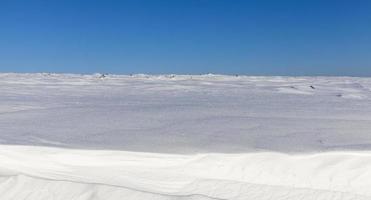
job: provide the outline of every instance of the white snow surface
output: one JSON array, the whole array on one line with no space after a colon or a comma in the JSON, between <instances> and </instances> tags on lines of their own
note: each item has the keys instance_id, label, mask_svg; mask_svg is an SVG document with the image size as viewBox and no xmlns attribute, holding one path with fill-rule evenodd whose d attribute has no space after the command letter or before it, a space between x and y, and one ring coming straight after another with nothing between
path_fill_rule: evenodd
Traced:
<instances>
[{"instance_id":1,"label":"white snow surface","mask_svg":"<svg viewBox=\"0 0 371 200\"><path fill-rule=\"evenodd\" d=\"M114 199L144 200L153 199L174 199L301 200L356 200L371 199L371 94L371 78L341 77L266 77L207 75L115 75L33 74L9 74L0 74L0 200L43 200L66 199L77 200Z\"/></svg>"}]
</instances>

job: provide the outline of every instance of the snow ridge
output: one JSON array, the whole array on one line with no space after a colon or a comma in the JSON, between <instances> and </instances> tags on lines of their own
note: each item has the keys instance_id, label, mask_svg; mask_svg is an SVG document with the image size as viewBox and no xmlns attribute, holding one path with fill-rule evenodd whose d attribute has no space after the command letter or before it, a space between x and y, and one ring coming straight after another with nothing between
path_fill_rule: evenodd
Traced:
<instances>
[{"instance_id":1,"label":"snow ridge","mask_svg":"<svg viewBox=\"0 0 371 200\"><path fill-rule=\"evenodd\" d=\"M279 200L296 199L325 199L332 200L369 199L371 195L369 188L371 177L370 169L371 165L371 152L343 152L321 153L310 155L292 155L273 153L223 154L174 155L115 151L91 150L74 150L57 148L14 146L0 146L0 191L3 199L36 199L40 200L47 199L122 199L123 195L129 199L217 199L221 200L226 199L240 200L245 199L275 199ZM57 198L50 198L53 194Z\"/></svg>"}]
</instances>

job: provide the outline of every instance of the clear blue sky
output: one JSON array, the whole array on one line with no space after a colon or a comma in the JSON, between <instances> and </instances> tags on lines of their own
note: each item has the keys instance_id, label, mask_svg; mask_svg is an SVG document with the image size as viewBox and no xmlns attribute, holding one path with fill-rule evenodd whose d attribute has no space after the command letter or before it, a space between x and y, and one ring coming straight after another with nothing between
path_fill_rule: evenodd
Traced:
<instances>
[{"instance_id":1,"label":"clear blue sky","mask_svg":"<svg viewBox=\"0 0 371 200\"><path fill-rule=\"evenodd\" d=\"M263 75L334 75L371 76L371 0L258 0L254 1L214 0L153 0L149 1L77 0L0 0L0 72L49 72L92 73L96 72L125 74L134 73L150 73L154 74L165 73L188 74L211 73Z\"/></svg>"}]
</instances>

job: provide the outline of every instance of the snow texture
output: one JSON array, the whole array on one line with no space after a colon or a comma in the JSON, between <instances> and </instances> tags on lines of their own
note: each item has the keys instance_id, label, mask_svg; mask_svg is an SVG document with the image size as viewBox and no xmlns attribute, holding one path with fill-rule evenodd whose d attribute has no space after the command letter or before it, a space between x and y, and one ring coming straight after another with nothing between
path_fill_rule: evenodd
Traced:
<instances>
[{"instance_id":1,"label":"snow texture","mask_svg":"<svg viewBox=\"0 0 371 200\"><path fill-rule=\"evenodd\" d=\"M323 199L330 200L371 199L371 98L371 78L333 77L262 77L207 75L134 75L130 76L116 75L32 74L0 74L0 199L9 200L27 199L36 200L73 199L77 200L106 199L189 199L306 200Z\"/></svg>"}]
</instances>

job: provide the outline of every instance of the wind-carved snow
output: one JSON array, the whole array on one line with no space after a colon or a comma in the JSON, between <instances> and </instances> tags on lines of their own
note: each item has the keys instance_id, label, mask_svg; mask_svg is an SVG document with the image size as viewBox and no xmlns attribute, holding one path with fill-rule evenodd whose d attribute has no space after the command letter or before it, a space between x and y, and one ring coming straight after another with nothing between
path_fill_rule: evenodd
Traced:
<instances>
[{"instance_id":1,"label":"wind-carved snow","mask_svg":"<svg viewBox=\"0 0 371 200\"><path fill-rule=\"evenodd\" d=\"M255 199L261 200L314 199L338 200L357 199L371 199L371 110L371 78L331 77L261 77L206 75L165 75L161 76L139 75L126 76L110 75L34 74L0 74L0 195L0 199L77 199L81 200L100 199Z\"/></svg>"},{"instance_id":2,"label":"wind-carved snow","mask_svg":"<svg viewBox=\"0 0 371 200\"><path fill-rule=\"evenodd\" d=\"M179 155L127 152L123 151L73 150L39 147L2 146L0 150L0 185L1 199L168 199L305 199L370 199L371 195L369 188L371 181L371 152L344 152L322 153L311 155L290 155L275 153L213 154Z\"/></svg>"}]
</instances>

